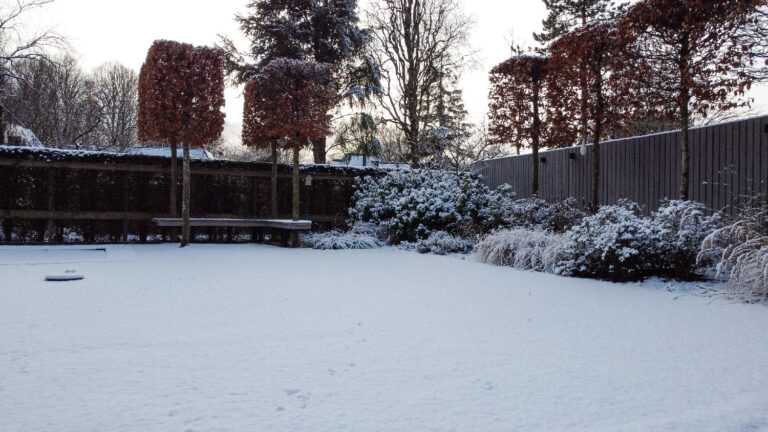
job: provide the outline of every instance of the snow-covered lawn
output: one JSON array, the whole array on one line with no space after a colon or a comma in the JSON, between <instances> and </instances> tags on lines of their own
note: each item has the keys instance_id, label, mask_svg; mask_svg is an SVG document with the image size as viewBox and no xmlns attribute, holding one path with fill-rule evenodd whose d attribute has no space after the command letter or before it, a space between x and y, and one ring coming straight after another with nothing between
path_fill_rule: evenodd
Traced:
<instances>
[{"instance_id":1,"label":"snow-covered lawn","mask_svg":"<svg viewBox=\"0 0 768 432\"><path fill-rule=\"evenodd\" d=\"M106 251L68 253L47 248L0 248L0 300L0 431L372 431L768 431L768 308L667 291L661 282L625 285L562 278L488 266L451 257L424 256L396 250L342 251L291 250L258 245L194 246L183 251L174 246L109 246ZM87 276L82 282L43 283L45 275L70 269Z\"/></svg>"}]
</instances>

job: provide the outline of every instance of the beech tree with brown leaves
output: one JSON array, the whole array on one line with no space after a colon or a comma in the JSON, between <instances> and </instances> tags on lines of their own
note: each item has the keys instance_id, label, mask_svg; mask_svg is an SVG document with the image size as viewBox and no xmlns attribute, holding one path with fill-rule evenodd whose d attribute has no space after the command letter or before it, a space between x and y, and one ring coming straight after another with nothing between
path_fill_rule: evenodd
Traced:
<instances>
[{"instance_id":1,"label":"beech tree with brown leaves","mask_svg":"<svg viewBox=\"0 0 768 432\"><path fill-rule=\"evenodd\" d=\"M586 126L592 140L592 178L590 204L591 210L596 211L599 205L601 140L605 137L606 131L621 125L622 89L625 85L620 82L623 75L624 59L614 54L621 50L623 41L614 26L608 23L598 23L567 33L551 44L550 70L547 83L547 102L551 111L559 116L551 123L553 139L576 136L586 119ZM587 96L582 93L583 89L587 91Z\"/></svg>"},{"instance_id":2,"label":"beech tree with brown leaves","mask_svg":"<svg viewBox=\"0 0 768 432\"><path fill-rule=\"evenodd\" d=\"M242 52L237 49L234 42L227 38L222 38L221 45L227 53L227 68L236 84L245 84L271 61L277 58L287 58L317 62L327 64L333 69L334 80L337 84L336 109L361 109L380 93L379 72L371 58L368 48L372 40L371 31L360 24L357 0L250 0L246 6L247 12L236 15L236 21L249 43L248 51ZM315 163L325 164L328 150L326 135L312 142Z\"/></svg>"},{"instance_id":3,"label":"beech tree with brown leaves","mask_svg":"<svg viewBox=\"0 0 768 432\"><path fill-rule=\"evenodd\" d=\"M180 143L183 147L182 248L190 243L190 146L201 147L218 138L223 131L225 114L220 110L224 105L224 58L221 51L206 47L196 47L192 45L173 41L156 41L150 48L140 74L138 126L140 140L170 144L172 149L171 196L172 215L175 211L175 186L176 178L175 167L176 145Z\"/></svg>"},{"instance_id":4,"label":"beech tree with brown leaves","mask_svg":"<svg viewBox=\"0 0 768 432\"><path fill-rule=\"evenodd\" d=\"M245 87L244 94L243 124L242 131L242 139L243 145L250 147L263 148L269 148L271 152L271 157L272 169L271 173L270 208L270 217L277 219L279 217L277 201L278 181L278 155L279 139L270 137L263 135L265 132L261 120L266 114L259 110L265 107L264 98L260 99L261 96L259 92L263 90L258 81L253 80L248 82Z\"/></svg>"},{"instance_id":5,"label":"beech tree with brown leaves","mask_svg":"<svg viewBox=\"0 0 768 432\"><path fill-rule=\"evenodd\" d=\"M690 129L694 115L704 116L713 111L726 110L748 105L750 101L744 97L752 82L753 76L744 72L752 63L764 41L751 44L739 42L747 26L755 24L754 10L765 5L765 0L644 0L631 7L619 24L620 32L632 41L630 52L633 57L628 61L636 62L641 60L650 66L645 74L634 74L639 81L655 80L653 85L659 97L675 101L675 116L682 131L681 156L682 169L679 198L685 200L689 198L690 182Z\"/></svg>"},{"instance_id":6,"label":"beech tree with brown leaves","mask_svg":"<svg viewBox=\"0 0 768 432\"><path fill-rule=\"evenodd\" d=\"M545 138L545 130L542 126L542 115L545 111L544 106L549 58L531 55L521 55L511 58L493 68L490 73L491 88L489 98L489 129L491 143L498 145L513 143L519 153L520 148L524 146L529 147L533 152L532 167L531 190L533 195L539 194L539 151Z\"/></svg>"},{"instance_id":7,"label":"beech tree with brown leaves","mask_svg":"<svg viewBox=\"0 0 768 432\"><path fill-rule=\"evenodd\" d=\"M336 88L333 82L333 69L327 64L282 58L278 58L266 65L248 84L247 103L244 112L244 141L248 144L261 146L265 143L274 143L282 139L293 151L293 171L292 176L293 196L292 216L295 221L300 218L299 173L300 150L310 144L310 140L322 138L330 134L332 117L329 113L336 102ZM297 238L294 232L291 239L292 246L297 244Z\"/></svg>"}]
</instances>

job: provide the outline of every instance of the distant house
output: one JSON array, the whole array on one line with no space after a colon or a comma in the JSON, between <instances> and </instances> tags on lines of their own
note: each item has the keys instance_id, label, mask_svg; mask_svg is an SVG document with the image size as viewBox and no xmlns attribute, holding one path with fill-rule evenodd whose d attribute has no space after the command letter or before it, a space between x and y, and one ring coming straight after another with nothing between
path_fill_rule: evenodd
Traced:
<instances>
[{"instance_id":1,"label":"distant house","mask_svg":"<svg viewBox=\"0 0 768 432\"><path fill-rule=\"evenodd\" d=\"M15 124L8 124L6 131L5 144L12 146L31 147L40 148L44 146L41 142L31 130Z\"/></svg>"},{"instance_id":2,"label":"distant house","mask_svg":"<svg viewBox=\"0 0 768 432\"><path fill-rule=\"evenodd\" d=\"M170 147L132 147L127 150L128 154L136 155L153 156L166 157L171 158L171 151ZM207 150L200 148L192 148L190 151L190 158L194 160L215 160L215 157ZM183 156L183 148L177 148L177 156L180 160Z\"/></svg>"},{"instance_id":3,"label":"distant house","mask_svg":"<svg viewBox=\"0 0 768 432\"><path fill-rule=\"evenodd\" d=\"M400 169L405 170L410 169L410 164L404 163L387 162L381 161L379 157L360 154L347 154L341 159L334 159L331 164L335 166L364 167L371 167L383 169Z\"/></svg>"}]
</instances>

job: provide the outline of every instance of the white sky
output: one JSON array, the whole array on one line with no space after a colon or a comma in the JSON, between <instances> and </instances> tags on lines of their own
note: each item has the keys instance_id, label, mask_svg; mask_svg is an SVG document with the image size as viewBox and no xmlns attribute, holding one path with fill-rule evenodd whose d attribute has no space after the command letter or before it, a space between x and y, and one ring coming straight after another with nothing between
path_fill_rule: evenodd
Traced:
<instances>
[{"instance_id":1,"label":"white sky","mask_svg":"<svg viewBox=\"0 0 768 432\"><path fill-rule=\"evenodd\" d=\"M216 43L218 34L224 34L245 44L233 18L235 13L244 10L247 0L56 0L33 18L36 24L42 26L53 25L60 34L68 38L72 46L78 53L85 67L89 69L107 61L118 61L138 71L152 42L157 39L169 39L201 45ZM475 70L466 73L463 80L465 102L472 120L480 120L486 111L488 87L487 70L508 57L510 36L513 30L517 43L532 43L531 33L538 30L546 12L541 0L460 0L464 5L465 12L475 17L476 23L473 32L473 47L478 50L479 64ZM241 123L242 102L239 89L229 89L227 93L227 122ZM764 87L754 92L757 109L768 108L768 90ZM362 0L362 8L368 2L375 4L376 0Z\"/></svg>"}]
</instances>

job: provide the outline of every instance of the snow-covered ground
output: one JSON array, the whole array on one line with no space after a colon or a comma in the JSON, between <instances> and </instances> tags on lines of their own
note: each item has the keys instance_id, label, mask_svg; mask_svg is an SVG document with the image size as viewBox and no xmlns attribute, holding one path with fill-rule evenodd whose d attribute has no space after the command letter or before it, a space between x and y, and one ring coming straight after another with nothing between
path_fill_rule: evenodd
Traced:
<instances>
[{"instance_id":1,"label":"snow-covered ground","mask_svg":"<svg viewBox=\"0 0 768 432\"><path fill-rule=\"evenodd\" d=\"M424 256L396 250L342 251L291 250L257 245L195 246L182 251L173 245L109 246L102 251L65 252L60 248L0 248L0 307L0 431L411 431L768 431L768 308L667 291L661 282L623 285L515 271L448 257ZM72 269L87 277L82 282L43 283L44 276Z\"/></svg>"}]
</instances>

